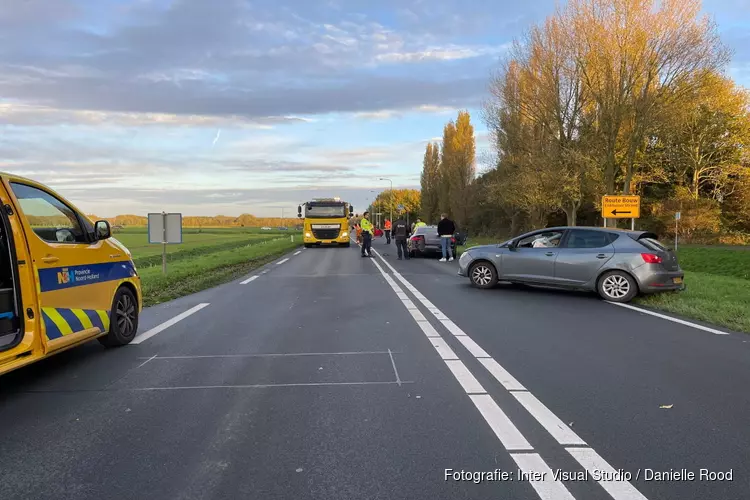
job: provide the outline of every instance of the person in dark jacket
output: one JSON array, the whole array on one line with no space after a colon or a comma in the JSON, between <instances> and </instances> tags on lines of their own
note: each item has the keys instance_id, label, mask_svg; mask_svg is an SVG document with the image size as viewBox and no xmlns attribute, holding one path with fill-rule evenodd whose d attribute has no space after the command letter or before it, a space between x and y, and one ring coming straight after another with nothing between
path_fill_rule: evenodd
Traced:
<instances>
[{"instance_id":1,"label":"person in dark jacket","mask_svg":"<svg viewBox=\"0 0 750 500\"><path fill-rule=\"evenodd\" d=\"M454 260L451 241L456 231L454 222L449 219L446 214L441 214L441 220L438 224L437 230L441 241L442 258L440 262L452 261Z\"/></svg>"},{"instance_id":2,"label":"person in dark jacket","mask_svg":"<svg viewBox=\"0 0 750 500\"><path fill-rule=\"evenodd\" d=\"M398 254L398 260L402 260L402 256L408 260L409 256L407 246L407 241L410 233L409 228L405 220L401 217L399 217L392 226L392 236L395 242Z\"/></svg>"}]
</instances>

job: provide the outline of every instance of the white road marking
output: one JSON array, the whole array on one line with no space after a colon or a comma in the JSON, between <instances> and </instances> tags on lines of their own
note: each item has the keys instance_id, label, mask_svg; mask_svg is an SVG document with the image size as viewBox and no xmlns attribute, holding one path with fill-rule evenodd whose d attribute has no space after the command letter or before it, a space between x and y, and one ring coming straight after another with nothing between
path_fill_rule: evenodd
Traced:
<instances>
[{"instance_id":1,"label":"white road marking","mask_svg":"<svg viewBox=\"0 0 750 500\"><path fill-rule=\"evenodd\" d=\"M426 321L426 319L422 313L418 310L414 309L410 309L408 310L416 321Z\"/></svg>"},{"instance_id":2,"label":"white road marking","mask_svg":"<svg viewBox=\"0 0 750 500\"><path fill-rule=\"evenodd\" d=\"M446 360L445 363L459 382L467 394L486 394L485 390L480 383L467 368L461 360Z\"/></svg>"},{"instance_id":3,"label":"white road marking","mask_svg":"<svg viewBox=\"0 0 750 500\"><path fill-rule=\"evenodd\" d=\"M469 336L464 335L460 336L455 336L473 356L477 358L491 358L489 354L485 351L472 339Z\"/></svg>"},{"instance_id":4,"label":"white road marking","mask_svg":"<svg viewBox=\"0 0 750 500\"><path fill-rule=\"evenodd\" d=\"M142 367L157 357L157 355L155 355L149 358L136 368L140 368Z\"/></svg>"},{"instance_id":5,"label":"white road marking","mask_svg":"<svg viewBox=\"0 0 750 500\"><path fill-rule=\"evenodd\" d=\"M442 360L458 360L458 357L455 353L448 345L442 337L429 337L430 341L437 351L440 356Z\"/></svg>"},{"instance_id":6,"label":"white road marking","mask_svg":"<svg viewBox=\"0 0 750 500\"><path fill-rule=\"evenodd\" d=\"M240 284L247 284L253 281L259 277L256 275L255 275L241 282Z\"/></svg>"},{"instance_id":7,"label":"white road marking","mask_svg":"<svg viewBox=\"0 0 750 500\"><path fill-rule=\"evenodd\" d=\"M210 305L209 303L201 303L161 324L142 334L135 337L130 344L139 344L147 340L189 316Z\"/></svg>"},{"instance_id":8,"label":"white road marking","mask_svg":"<svg viewBox=\"0 0 750 500\"><path fill-rule=\"evenodd\" d=\"M316 383L299 383L277 384L259 384L237 385L222 385L200 386L179 386L157 387L133 388L122 389L128 391L156 391L179 390L216 389L228 388L233 389L271 388L280 387L314 387L337 386L351 386L374 385L397 385L397 381L385 381L381 382L338 382ZM400 381L400 384L413 384L413 381Z\"/></svg>"},{"instance_id":9,"label":"white road marking","mask_svg":"<svg viewBox=\"0 0 750 500\"><path fill-rule=\"evenodd\" d=\"M494 377L497 380L509 391L518 390L526 390L524 386L519 382L508 372L492 358L482 358L478 360Z\"/></svg>"},{"instance_id":10,"label":"white road marking","mask_svg":"<svg viewBox=\"0 0 750 500\"><path fill-rule=\"evenodd\" d=\"M624 480L619 480L617 471L591 448L565 448L585 469L587 469L592 475L596 469L598 475L606 474L610 477L601 477L608 480L600 480L599 483L610 495L614 500L647 500L632 484Z\"/></svg>"},{"instance_id":11,"label":"white road marking","mask_svg":"<svg viewBox=\"0 0 750 500\"><path fill-rule=\"evenodd\" d=\"M530 451L534 449L502 410L456 355L441 336L431 336L438 334L419 311L409 310L438 353L467 393L474 404L505 448L511 451ZM383 276L388 276L378 262L372 261L376 267ZM405 281L387 261L383 260L391 269L400 281ZM417 290L406 281L407 287L413 292ZM565 490L564 486L560 485L555 491ZM401 292L400 287L396 286L396 292ZM471 394L480 390L482 394ZM379 252L375 251L379 257Z\"/></svg>"},{"instance_id":12,"label":"white road marking","mask_svg":"<svg viewBox=\"0 0 750 500\"><path fill-rule=\"evenodd\" d=\"M286 258L276 263L276 265L280 265L285 263L285 262L289 261L289 258Z\"/></svg>"},{"instance_id":13,"label":"white road marking","mask_svg":"<svg viewBox=\"0 0 750 500\"><path fill-rule=\"evenodd\" d=\"M502 385L508 390L517 389L523 389L523 386L514 378L498 363L494 359L488 357L478 359ZM633 485L626 481L619 482L609 482L605 488L616 500L647 500ZM590 465L594 463L601 465L598 469L612 468L602 458L598 456L594 450L590 448L565 448L586 468L585 462ZM525 442L525 439L495 403L489 395L476 395L470 396L479 409L479 404L494 405L503 417L497 417L497 425L500 425L500 429L504 428L505 423L513 428L520 438ZM425 301L423 301L417 297L418 290L411 285L393 266L384 259L377 250L375 252L390 269L395 277L409 290L425 305ZM459 340L464 337L469 338L456 324L452 333ZM544 418L555 415L547 409L549 413L536 412L531 415L538 420L544 415ZM435 315L435 311L441 312L434 306L428 309L431 314ZM585 450L590 450L591 455L581 454ZM489 422L491 417L485 414L485 419ZM439 339L433 338L429 338L433 343ZM665 319L675 320L673 318L665 317ZM642 311L651 314L655 314L648 311ZM696 327L706 328L696 324ZM545 422L538 422L544 426ZM493 415L489 409L489 415ZM623 496L615 496L616 493ZM593 460L597 458L600 462ZM378 266L382 273L382 268ZM456 332L461 332L457 336ZM555 416L555 420L560 420ZM496 433L500 437L497 430ZM548 420L547 424L551 423ZM526 443L530 448L527 441Z\"/></svg>"},{"instance_id":14,"label":"white road marking","mask_svg":"<svg viewBox=\"0 0 750 500\"><path fill-rule=\"evenodd\" d=\"M396 378L396 382L397 382L400 387L401 385L401 381L397 369L393 355L390 349L388 351L392 364Z\"/></svg>"},{"instance_id":15,"label":"white road marking","mask_svg":"<svg viewBox=\"0 0 750 500\"><path fill-rule=\"evenodd\" d=\"M407 309L410 310L418 310L417 306L410 300L408 299L403 299L402 302Z\"/></svg>"},{"instance_id":16,"label":"white road marking","mask_svg":"<svg viewBox=\"0 0 750 500\"><path fill-rule=\"evenodd\" d=\"M517 391L511 393L526 409L557 441L560 445L585 445L588 444L574 432L560 419L540 401L534 395L527 391Z\"/></svg>"},{"instance_id":17,"label":"white road marking","mask_svg":"<svg viewBox=\"0 0 750 500\"><path fill-rule=\"evenodd\" d=\"M533 453L511 453L511 456L532 486L542 500L576 500L560 481L555 480L551 469L544 461L539 454Z\"/></svg>"},{"instance_id":18,"label":"white road marking","mask_svg":"<svg viewBox=\"0 0 750 500\"><path fill-rule=\"evenodd\" d=\"M299 255L302 251L300 250L298 251L293 254L294 256Z\"/></svg>"},{"instance_id":19,"label":"white road marking","mask_svg":"<svg viewBox=\"0 0 750 500\"><path fill-rule=\"evenodd\" d=\"M731 333L722 331L673 317L637 307L629 304L610 302L607 303L617 306L637 311L641 313L653 316L697 329L698 329L719 335L728 335Z\"/></svg>"},{"instance_id":20,"label":"white road marking","mask_svg":"<svg viewBox=\"0 0 750 500\"><path fill-rule=\"evenodd\" d=\"M457 336L466 336L465 332L458 327L454 322L449 319L441 312L434 307L435 312L431 309L429 309L432 314L438 319L442 321L441 322L452 335Z\"/></svg>"},{"instance_id":21,"label":"white road marking","mask_svg":"<svg viewBox=\"0 0 750 500\"><path fill-rule=\"evenodd\" d=\"M481 395L469 395L472 401L488 423L505 448L510 451L520 451L533 450L532 447L493 399L486 393Z\"/></svg>"},{"instance_id":22,"label":"white road marking","mask_svg":"<svg viewBox=\"0 0 750 500\"><path fill-rule=\"evenodd\" d=\"M417 321L419 327L420 327L427 337L440 337L439 333L432 326L429 322L425 321Z\"/></svg>"},{"instance_id":23,"label":"white road marking","mask_svg":"<svg viewBox=\"0 0 750 500\"><path fill-rule=\"evenodd\" d=\"M162 356L156 356L147 359L167 360L168 359L190 359L213 358L234 358L257 357L285 357L308 356L331 356L354 355L385 355L391 352L399 354L399 351L392 351L365 351L343 352L334 352L286 353L260 353L238 354L203 355Z\"/></svg>"}]
</instances>

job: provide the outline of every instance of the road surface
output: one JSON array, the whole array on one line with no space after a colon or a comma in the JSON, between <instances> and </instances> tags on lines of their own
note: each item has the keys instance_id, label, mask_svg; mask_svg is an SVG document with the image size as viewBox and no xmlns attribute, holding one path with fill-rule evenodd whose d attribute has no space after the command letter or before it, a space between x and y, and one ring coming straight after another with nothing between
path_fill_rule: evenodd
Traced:
<instances>
[{"instance_id":1,"label":"road surface","mask_svg":"<svg viewBox=\"0 0 750 500\"><path fill-rule=\"evenodd\" d=\"M455 274L457 265L422 259L395 261L392 248L377 240L377 258L361 259L357 248L299 250L238 281L144 311L135 344L105 351L96 341L0 378L0 497L4 499L376 499L696 499L750 499L750 397L750 337L738 334L718 335L608 304L590 295L503 287L489 291L475 290ZM731 472L731 479L701 479L701 468L712 474ZM574 477L558 481L555 470Z\"/></svg>"}]
</instances>

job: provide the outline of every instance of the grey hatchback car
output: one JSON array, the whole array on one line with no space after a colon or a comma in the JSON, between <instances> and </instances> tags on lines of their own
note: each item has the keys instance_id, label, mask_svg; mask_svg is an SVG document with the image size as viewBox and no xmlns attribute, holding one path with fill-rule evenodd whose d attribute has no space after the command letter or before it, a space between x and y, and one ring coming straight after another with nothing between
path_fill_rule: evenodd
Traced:
<instances>
[{"instance_id":1,"label":"grey hatchback car","mask_svg":"<svg viewBox=\"0 0 750 500\"><path fill-rule=\"evenodd\" d=\"M640 293L651 293L684 289L684 274L673 251L660 243L654 233L642 231L630 231L607 228L585 227L556 227L530 232L500 244L477 246L466 250L459 259L459 275L469 278L472 284L479 288L491 288L499 281L551 287L595 291L605 300L616 302L628 302Z\"/></svg>"}]
</instances>

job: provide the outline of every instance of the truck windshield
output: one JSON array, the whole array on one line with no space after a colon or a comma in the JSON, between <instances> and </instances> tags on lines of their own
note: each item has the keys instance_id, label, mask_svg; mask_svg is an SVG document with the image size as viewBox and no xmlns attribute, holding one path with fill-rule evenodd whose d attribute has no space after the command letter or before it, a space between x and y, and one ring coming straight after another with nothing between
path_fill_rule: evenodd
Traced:
<instances>
[{"instance_id":1,"label":"truck windshield","mask_svg":"<svg viewBox=\"0 0 750 500\"><path fill-rule=\"evenodd\" d=\"M305 218L342 218L346 216L345 211L345 205L321 205L313 204L306 206L305 213Z\"/></svg>"}]
</instances>

